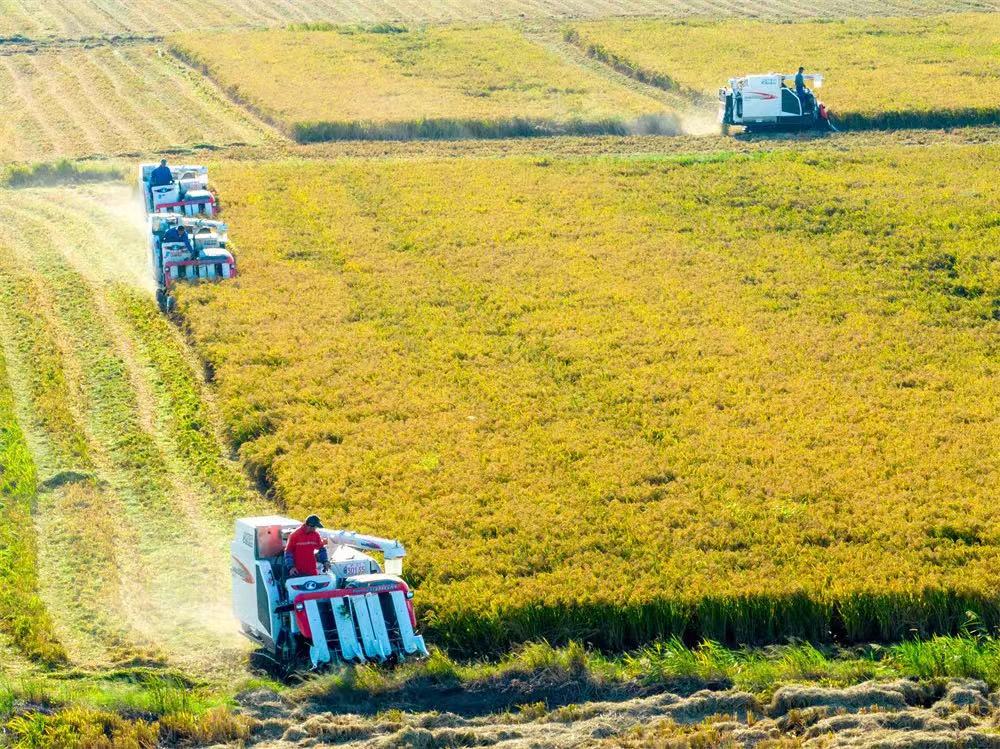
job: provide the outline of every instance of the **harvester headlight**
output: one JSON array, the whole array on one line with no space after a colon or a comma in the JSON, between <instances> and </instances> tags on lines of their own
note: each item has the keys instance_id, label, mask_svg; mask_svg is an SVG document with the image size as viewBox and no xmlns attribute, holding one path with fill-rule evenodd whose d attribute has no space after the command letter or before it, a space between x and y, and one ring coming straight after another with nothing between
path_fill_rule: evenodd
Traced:
<instances>
[{"instance_id":1,"label":"harvester headlight","mask_svg":"<svg viewBox=\"0 0 1000 749\"><path fill-rule=\"evenodd\" d=\"M412 599L414 596L414 592L411 590L407 590L405 595L407 599Z\"/></svg>"}]
</instances>

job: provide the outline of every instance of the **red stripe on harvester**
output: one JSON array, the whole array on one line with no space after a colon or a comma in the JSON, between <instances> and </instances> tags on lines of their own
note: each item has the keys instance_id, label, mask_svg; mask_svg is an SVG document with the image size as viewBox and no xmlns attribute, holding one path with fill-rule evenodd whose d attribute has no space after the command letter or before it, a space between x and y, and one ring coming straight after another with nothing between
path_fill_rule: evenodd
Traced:
<instances>
[{"instance_id":1,"label":"red stripe on harvester","mask_svg":"<svg viewBox=\"0 0 1000 749\"><path fill-rule=\"evenodd\" d=\"M165 208L178 207L190 205L215 204L216 201L214 196L210 196L207 201L200 200L194 201L181 201L169 203L158 204L155 208Z\"/></svg>"}]
</instances>

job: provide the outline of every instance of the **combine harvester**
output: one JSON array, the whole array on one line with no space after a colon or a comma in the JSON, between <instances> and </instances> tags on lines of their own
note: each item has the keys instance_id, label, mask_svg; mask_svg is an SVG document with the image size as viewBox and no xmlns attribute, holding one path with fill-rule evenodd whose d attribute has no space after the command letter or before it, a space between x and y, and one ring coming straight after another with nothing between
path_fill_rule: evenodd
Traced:
<instances>
[{"instance_id":1,"label":"combine harvester","mask_svg":"<svg viewBox=\"0 0 1000 749\"><path fill-rule=\"evenodd\" d=\"M283 674L303 666L316 669L335 663L395 662L428 655L423 637L417 634L411 591L401 577L405 549L398 541L357 534L349 531L317 529L325 541L330 562L318 575L288 578L283 556L287 538L301 523L281 516L243 518L236 522L234 539L231 545L232 563L233 610L244 635L262 648L256 655L269 661ZM384 560L383 567L367 552L380 552Z\"/></svg>"},{"instance_id":2,"label":"combine harvester","mask_svg":"<svg viewBox=\"0 0 1000 749\"><path fill-rule=\"evenodd\" d=\"M140 188L145 200L146 213L177 213L188 216L202 216L210 218L217 214L217 200L208 187L207 166L186 166L170 167L173 182L163 185L151 186L152 173L160 165L154 164L140 164Z\"/></svg>"},{"instance_id":3,"label":"combine harvester","mask_svg":"<svg viewBox=\"0 0 1000 749\"><path fill-rule=\"evenodd\" d=\"M786 82L795 78L795 74L784 74L768 73L729 79L729 87L720 89L720 123L725 134L731 125L742 125L747 132L770 130L836 129L830 121L830 113L809 88L805 88L801 97ZM802 77L816 88L822 87L823 78L822 74L810 74Z\"/></svg>"},{"instance_id":4,"label":"combine harvester","mask_svg":"<svg viewBox=\"0 0 1000 749\"><path fill-rule=\"evenodd\" d=\"M151 177L156 164L141 164L139 186L143 196L149 231L149 250L158 304L163 312L172 311L175 302L171 290L177 282L227 279L236 277L235 259L228 249L228 228L225 223L212 220L218 213L218 202L208 187L207 167L201 166L184 166L171 168L172 183L151 187Z\"/></svg>"}]
</instances>

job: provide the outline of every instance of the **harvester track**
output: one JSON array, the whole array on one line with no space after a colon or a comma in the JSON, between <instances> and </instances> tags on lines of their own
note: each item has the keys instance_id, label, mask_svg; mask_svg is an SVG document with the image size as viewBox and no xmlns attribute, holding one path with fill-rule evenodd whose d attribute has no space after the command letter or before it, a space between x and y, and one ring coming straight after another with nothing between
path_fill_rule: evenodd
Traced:
<instances>
[{"instance_id":1,"label":"harvester track","mask_svg":"<svg viewBox=\"0 0 1000 749\"><path fill-rule=\"evenodd\" d=\"M130 198L128 188L117 186L86 191L38 190L0 193L0 220L7 229L0 237L0 273L13 291L2 310L4 331L14 331L33 315L40 325L8 352L11 384L20 405L41 482L36 525L40 548L40 590L74 663L96 666L128 660L166 662L194 672L220 672L240 662L243 647L232 631L226 598L228 521L222 508L253 502L240 474L222 455L202 386L178 334L156 312L150 297L137 286L143 269L141 228L122 219ZM53 380L62 395L48 403L42 383ZM28 346L42 340L50 357L43 361ZM197 414L192 421L181 421L175 411Z\"/></svg>"}]
</instances>

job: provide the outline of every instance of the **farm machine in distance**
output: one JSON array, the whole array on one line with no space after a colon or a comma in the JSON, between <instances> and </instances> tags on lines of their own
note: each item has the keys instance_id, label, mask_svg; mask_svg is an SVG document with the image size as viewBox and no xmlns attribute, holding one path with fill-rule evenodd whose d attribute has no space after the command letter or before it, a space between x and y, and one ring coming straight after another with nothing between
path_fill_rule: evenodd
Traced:
<instances>
[{"instance_id":1,"label":"farm machine in distance","mask_svg":"<svg viewBox=\"0 0 1000 749\"><path fill-rule=\"evenodd\" d=\"M236 262L228 247L228 229L225 223L214 220L218 213L218 201L208 186L207 168L203 166L168 167L164 164L141 164L139 171L139 186L143 199L148 224L149 252L158 303L162 311L171 312L174 302L172 290L176 282L229 279L236 277Z\"/></svg>"},{"instance_id":2,"label":"farm machine in distance","mask_svg":"<svg viewBox=\"0 0 1000 749\"><path fill-rule=\"evenodd\" d=\"M830 120L830 113L809 87L797 90L788 86L787 82L795 79L795 74L770 73L750 75L729 79L729 86L719 90L720 108L719 119L724 131L731 125L742 125L748 132L767 130L799 130L815 128L834 129ZM823 78L822 74L809 74L802 77L816 89L822 86Z\"/></svg>"},{"instance_id":3,"label":"farm machine in distance","mask_svg":"<svg viewBox=\"0 0 1000 749\"><path fill-rule=\"evenodd\" d=\"M165 165L149 164L140 164L140 185L144 197L147 214L156 213L177 213L190 216L197 215L211 218L216 212L216 198L208 187L208 179L207 168L203 166L187 166L167 167L171 174L171 182L158 184L153 172Z\"/></svg>"},{"instance_id":4,"label":"farm machine in distance","mask_svg":"<svg viewBox=\"0 0 1000 749\"><path fill-rule=\"evenodd\" d=\"M326 546L329 562L314 575L292 577L283 560L287 538L301 523L278 515L237 519L231 549L233 611L245 636L261 647L256 656L270 662L272 669L286 673L302 667L316 669L334 663L396 662L428 655L423 637L418 634L410 587L400 578L405 549L398 541L357 534L349 531L317 529ZM381 566L369 552L379 552L384 559Z\"/></svg>"}]
</instances>

